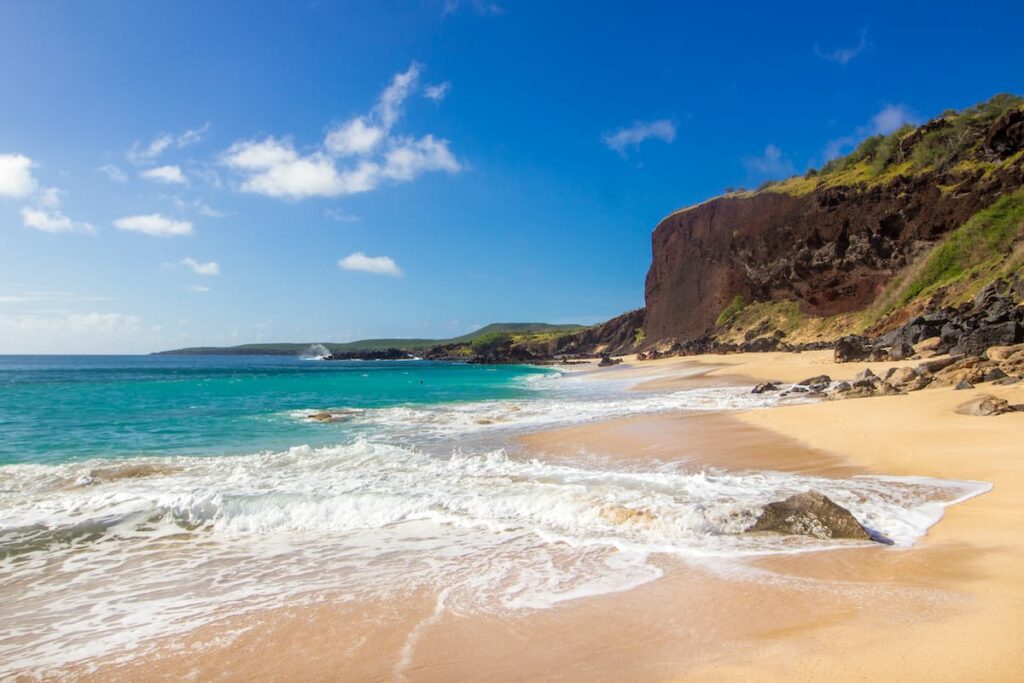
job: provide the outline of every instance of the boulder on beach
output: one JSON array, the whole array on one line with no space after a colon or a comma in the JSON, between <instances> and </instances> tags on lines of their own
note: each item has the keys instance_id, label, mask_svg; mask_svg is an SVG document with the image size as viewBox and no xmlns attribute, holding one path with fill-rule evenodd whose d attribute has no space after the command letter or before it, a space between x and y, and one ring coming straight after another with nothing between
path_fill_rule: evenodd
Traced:
<instances>
[{"instance_id":1,"label":"boulder on beach","mask_svg":"<svg viewBox=\"0 0 1024 683\"><path fill-rule=\"evenodd\" d=\"M815 491L807 491L777 502L766 505L754 525L747 529L748 532L771 532L790 535L804 535L822 539L847 539L874 540L874 535L864 528L848 510L838 505L822 493Z\"/></svg>"},{"instance_id":2,"label":"boulder on beach","mask_svg":"<svg viewBox=\"0 0 1024 683\"><path fill-rule=\"evenodd\" d=\"M987 394L983 394L961 404L955 408L955 412L959 414L971 416L993 416L1015 411L1015 407L1010 405L1008 401Z\"/></svg>"}]
</instances>

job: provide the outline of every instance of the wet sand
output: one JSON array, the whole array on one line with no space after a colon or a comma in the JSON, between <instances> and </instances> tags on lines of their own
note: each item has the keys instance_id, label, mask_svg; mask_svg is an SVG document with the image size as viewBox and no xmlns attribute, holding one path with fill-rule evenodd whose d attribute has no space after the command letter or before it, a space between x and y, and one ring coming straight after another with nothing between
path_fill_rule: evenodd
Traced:
<instances>
[{"instance_id":1,"label":"wet sand","mask_svg":"<svg viewBox=\"0 0 1024 683\"><path fill-rule=\"evenodd\" d=\"M316 605L227 620L196 630L187 639L158 643L154 653L122 664L107 658L63 673L96 680L642 680L1022 680L1024 669L1024 413L988 418L954 416L952 408L972 394L944 388L897 396L789 406L724 415L682 414L629 418L530 435L521 440L515 457L570 458L630 458L642 466L683 458L701 464L732 469L771 469L841 477L869 473L983 480L994 484L994 491L947 509L945 517L914 548L862 547L723 563L656 559L666 576L629 591L561 603L554 608L502 614L461 613L445 605L443 594L412 593L385 601L346 601L343 596L330 596ZM702 387L721 378L794 381L823 372L844 379L867 365L879 373L887 364L832 365L827 352L675 359L584 371L595 377L636 378L640 389ZM976 389L1024 403L1024 388L982 386Z\"/></svg>"}]
</instances>

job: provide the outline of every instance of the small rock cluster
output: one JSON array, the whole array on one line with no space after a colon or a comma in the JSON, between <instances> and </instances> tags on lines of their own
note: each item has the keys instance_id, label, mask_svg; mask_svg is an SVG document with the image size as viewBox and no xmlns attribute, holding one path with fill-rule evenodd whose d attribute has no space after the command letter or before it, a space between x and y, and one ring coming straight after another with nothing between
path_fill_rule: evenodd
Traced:
<instances>
[{"instance_id":1,"label":"small rock cluster","mask_svg":"<svg viewBox=\"0 0 1024 683\"><path fill-rule=\"evenodd\" d=\"M1014 345L989 347L979 356L949 356L923 362L915 367L909 366L891 368L880 377L869 368L858 373L849 381L834 381L826 374L805 379L786 388L779 382L767 382L759 384L752 389L753 394L779 392L781 397L798 396L833 400L904 394L930 387L952 387L956 390L969 390L982 383L1005 385L1020 383L1024 374L1024 343ZM996 415L1017 410L1024 410L1024 406L1014 406L1004 400L985 395L971 400L959 407L956 412L971 415Z\"/></svg>"}]
</instances>

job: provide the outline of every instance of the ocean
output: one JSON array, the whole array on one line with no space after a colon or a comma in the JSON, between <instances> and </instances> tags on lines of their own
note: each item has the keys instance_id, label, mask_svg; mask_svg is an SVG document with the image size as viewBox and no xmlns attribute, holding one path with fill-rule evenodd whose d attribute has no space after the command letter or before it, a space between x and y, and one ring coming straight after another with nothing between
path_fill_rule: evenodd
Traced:
<instances>
[{"instance_id":1,"label":"ocean","mask_svg":"<svg viewBox=\"0 0 1024 683\"><path fill-rule=\"evenodd\" d=\"M516 436L530 431L647 413L768 407L780 400L739 386L656 392L632 392L629 377L594 380L586 373L525 366L485 366L417 361L341 362L284 357L202 356L0 356L0 601L4 606L4 629L0 630L0 673L37 672L100 658L135 657L157 642L219 620L285 606L392 597L412 590L443 591L447 605L460 611L506 614L552 607L562 602L631 588L661 577L657 556L735 567L747 557L857 545L802 538L743 534L762 504L811 488L822 490L873 528L909 548L940 518L944 507L986 489L978 483L885 477L826 478L769 471L726 471L692 457L676 461L610 460L587 453L550 459L517 447Z\"/></svg>"}]
</instances>

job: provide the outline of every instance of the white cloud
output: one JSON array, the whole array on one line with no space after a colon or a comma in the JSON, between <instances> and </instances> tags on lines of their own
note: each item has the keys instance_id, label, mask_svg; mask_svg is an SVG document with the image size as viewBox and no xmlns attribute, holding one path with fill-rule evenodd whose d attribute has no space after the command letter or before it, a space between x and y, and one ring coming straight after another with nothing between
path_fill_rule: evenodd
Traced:
<instances>
[{"instance_id":1,"label":"white cloud","mask_svg":"<svg viewBox=\"0 0 1024 683\"><path fill-rule=\"evenodd\" d=\"M113 181L122 183L128 181L128 176L117 166L113 164L107 164L96 169L104 173Z\"/></svg>"},{"instance_id":2,"label":"white cloud","mask_svg":"<svg viewBox=\"0 0 1024 683\"><path fill-rule=\"evenodd\" d=\"M36 181L32 174L31 170L34 165L33 161L25 155L19 154L0 154L0 197L24 198L34 194L36 187Z\"/></svg>"},{"instance_id":3,"label":"white cloud","mask_svg":"<svg viewBox=\"0 0 1024 683\"><path fill-rule=\"evenodd\" d=\"M887 135L897 130L904 125L915 121L915 117L905 105L899 104L895 105L891 104L887 104L884 108L875 115L871 120L871 127L874 134Z\"/></svg>"},{"instance_id":4,"label":"white cloud","mask_svg":"<svg viewBox=\"0 0 1024 683\"><path fill-rule=\"evenodd\" d=\"M370 257L362 252L355 252L340 260L337 264L343 269L353 271L358 271L400 277L404 274L394 260L386 256Z\"/></svg>"},{"instance_id":5,"label":"white cloud","mask_svg":"<svg viewBox=\"0 0 1024 683\"><path fill-rule=\"evenodd\" d=\"M39 189L34 196L35 206L28 206L21 208L21 213L23 225L41 231L53 233L76 232L95 233L94 227L87 222L75 221L64 215L60 210L62 191L57 188L50 187Z\"/></svg>"},{"instance_id":6,"label":"white cloud","mask_svg":"<svg viewBox=\"0 0 1024 683\"><path fill-rule=\"evenodd\" d=\"M206 293L210 291L209 287L204 286L200 285L192 285L187 288L190 292L200 293Z\"/></svg>"},{"instance_id":7,"label":"white cloud","mask_svg":"<svg viewBox=\"0 0 1024 683\"><path fill-rule=\"evenodd\" d=\"M387 180L407 182L428 171L459 172L463 167L449 149L449 142L429 134L419 138L391 136L391 130L401 116L402 105L415 89L421 68L414 63L407 71L395 75L370 112L332 127L327 133L321 147L305 154L298 151L290 139L272 137L236 142L221 155L221 163L243 174L240 190L280 198L334 197L371 191ZM339 168L339 160L351 160Z\"/></svg>"},{"instance_id":8,"label":"white cloud","mask_svg":"<svg viewBox=\"0 0 1024 683\"><path fill-rule=\"evenodd\" d=\"M22 207L21 213L24 226L51 233L72 232L76 231L90 233L95 233L95 229L91 224L72 220L63 214L56 208L48 210L29 207Z\"/></svg>"},{"instance_id":9,"label":"white cloud","mask_svg":"<svg viewBox=\"0 0 1024 683\"><path fill-rule=\"evenodd\" d=\"M429 85L424 88L424 96L429 99L435 102L440 102L444 100L451 88L451 82L446 81L439 84L433 85Z\"/></svg>"},{"instance_id":10,"label":"white cloud","mask_svg":"<svg viewBox=\"0 0 1024 683\"><path fill-rule=\"evenodd\" d=\"M137 232L153 236L164 237L192 235L193 231L191 222L185 221L176 221L158 214L129 216L114 220L114 226L121 230Z\"/></svg>"},{"instance_id":11,"label":"white cloud","mask_svg":"<svg viewBox=\"0 0 1024 683\"><path fill-rule=\"evenodd\" d=\"M143 145L140 141L135 141L126 156L133 164L140 164L150 162L161 154L174 143L174 138L167 134L160 134L147 145Z\"/></svg>"},{"instance_id":12,"label":"white cloud","mask_svg":"<svg viewBox=\"0 0 1024 683\"><path fill-rule=\"evenodd\" d=\"M768 144L762 156L744 159L744 165L750 173L761 176L776 178L793 175L795 171L792 162L784 158L781 149L773 144Z\"/></svg>"},{"instance_id":13,"label":"white cloud","mask_svg":"<svg viewBox=\"0 0 1024 683\"><path fill-rule=\"evenodd\" d=\"M867 27L861 30L859 42L854 46L826 51L822 50L816 45L814 49L815 54L821 59L838 63L845 66L867 48L869 44L867 38Z\"/></svg>"},{"instance_id":14,"label":"white cloud","mask_svg":"<svg viewBox=\"0 0 1024 683\"><path fill-rule=\"evenodd\" d=\"M219 274L219 264L213 261L207 262L200 262L193 258L189 257L179 261L180 265L190 268L196 274L207 276L214 276Z\"/></svg>"},{"instance_id":15,"label":"white cloud","mask_svg":"<svg viewBox=\"0 0 1024 683\"><path fill-rule=\"evenodd\" d=\"M139 175L144 178L168 184L187 184L188 180L179 166L173 165L166 165L144 171Z\"/></svg>"},{"instance_id":16,"label":"white cloud","mask_svg":"<svg viewBox=\"0 0 1024 683\"><path fill-rule=\"evenodd\" d=\"M368 155L387 136L387 131L382 127L369 124L365 117L357 117L329 131L325 139L325 146L329 152L337 156Z\"/></svg>"},{"instance_id":17,"label":"white cloud","mask_svg":"<svg viewBox=\"0 0 1024 683\"><path fill-rule=\"evenodd\" d=\"M636 122L631 126L620 129L613 133L605 134L602 138L602 142L611 149L624 156L628 148L637 149L642 142L651 139L661 140L669 144L675 139L676 131L674 123L666 118L648 122Z\"/></svg>"},{"instance_id":18,"label":"white cloud","mask_svg":"<svg viewBox=\"0 0 1024 683\"><path fill-rule=\"evenodd\" d=\"M384 166L381 170L381 174L391 179L408 181L427 171L446 171L450 173L458 172L462 167L447 147L447 141L436 141L431 134L417 140L409 138L399 141L386 153Z\"/></svg>"}]
</instances>

